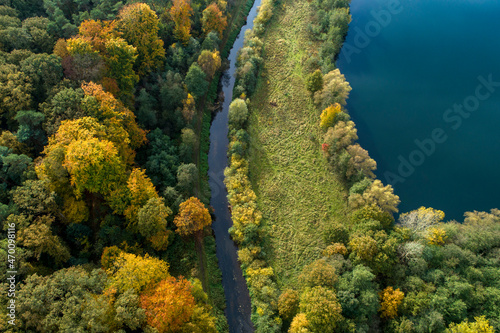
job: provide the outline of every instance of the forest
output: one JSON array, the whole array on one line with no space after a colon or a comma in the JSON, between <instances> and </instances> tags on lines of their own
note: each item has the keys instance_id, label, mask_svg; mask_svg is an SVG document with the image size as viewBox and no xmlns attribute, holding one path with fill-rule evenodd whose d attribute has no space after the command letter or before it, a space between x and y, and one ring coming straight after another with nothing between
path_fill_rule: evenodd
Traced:
<instances>
[{"instance_id":1,"label":"forest","mask_svg":"<svg viewBox=\"0 0 500 333\"><path fill-rule=\"evenodd\" d=\"M108 0L6 0L0 2L0 218L3 229L1 240L2 311L0 328L4 332L223 332L228 330L223 311L225 304L211 228L212 219L207 181L207 139L211 113L217 109L217 89L222 70L228 65L225 58L250 8L248 1L227 1L182 0L145 2Z\"/></svg>"},{"instance_id":2,"label":"forest","mask_svg":"<svg viewBox=\"0 0 500 333\"><path fill-rule=\"evenodd\" d=\"M253 0L157 0L133 1L101 0L0 0L0 218L3 230L0 239L0 274L2 282L0 325L1 332L177 332L190 333L231 332L223 312L226 305L211 227L213 219L207 175L210 120L220 106L219 85L232 45L253 4ZM463 221L446 221L444 212L429 207L407 212L398 211L399 197L375 176L377 164L359 144L356 124L350 119L348 98L352 89L335 64L351 21L350 0L262 0L252 30L245 32L245 43L238 53L234 98L229 108L228 166L224 176L234 226L228 231L239 248L238 257L252 301L252 321L256 332L324 333L328 332L451 333L500 331L500 210L466 212Z\"/></svg>"}]
</instances>

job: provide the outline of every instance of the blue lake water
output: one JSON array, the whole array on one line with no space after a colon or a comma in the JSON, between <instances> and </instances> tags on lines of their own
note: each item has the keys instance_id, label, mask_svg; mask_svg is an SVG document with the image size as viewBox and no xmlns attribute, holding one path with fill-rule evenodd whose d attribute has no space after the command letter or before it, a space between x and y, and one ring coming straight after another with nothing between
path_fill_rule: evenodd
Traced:
<instances>
[{"instance_id":1,"label":"blue lake water","mask_svg":"<svg viewBox=\"0 0 500 333\"><path fill-rule=\"evenodd\" d=\"M500 0L351 0L351 13L353 17L347 38L337 64L353 88L346 106L357 126L361 144L378 163L377 176L385 183L392 183L401 200L400 213L424 206L443 210L448 219L463 220L463 213L467 211L500 208L500 177L498 173L500 165Z\"/></svg>"}]
</instances>

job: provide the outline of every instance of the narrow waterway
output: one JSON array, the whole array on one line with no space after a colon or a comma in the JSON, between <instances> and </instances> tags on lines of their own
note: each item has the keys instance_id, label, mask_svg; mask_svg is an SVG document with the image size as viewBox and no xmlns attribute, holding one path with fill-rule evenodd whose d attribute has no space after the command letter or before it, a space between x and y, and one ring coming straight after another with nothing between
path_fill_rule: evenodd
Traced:
<instances>
[{"instance_id":1,"label":"narrow waterway","mask_svg":"<svg viewBox=\"0 0 500 333\"><path fill-rule=\"evenodd\" d=\"M231 215L228 206L226 187L223 182L224 178L224 170L228 163L227 157L228 135L228 110L232 99L235 80L236 60L238 51L243 45L245 31L253 28L253 21L257 13L257 9L262 0L256 0L247 18L247 24L243 26L229 54L230 67L224 75L230 79L223 81L224 103L221 111L217 113L211 124L210 133L210 148L208 156L209 172L209 183L211 191L211 199L210 203L214 210L215 220L212 225L215 235L219 266L222 272L222 279L226 300L226 316L228 320L230 333L245 333L254 331L251 319L251 306L249 293L237 257L237 247L230 237L228 230L232 225Z\"/></svg>"}]
</instances>

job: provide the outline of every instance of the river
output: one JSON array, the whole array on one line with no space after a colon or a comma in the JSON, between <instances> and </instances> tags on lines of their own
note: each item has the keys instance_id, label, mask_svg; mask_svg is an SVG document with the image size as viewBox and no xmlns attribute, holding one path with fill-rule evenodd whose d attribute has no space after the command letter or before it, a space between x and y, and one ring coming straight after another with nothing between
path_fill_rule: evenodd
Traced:
<instances>
[{"instance_id":1,"label":"river","mask_svg":"<svg viewBox=\"0 0 500 333\"><path fill-rule=\"evenodd\" d=\"M257 9L260 4L261 0L256 0L248 16L246 25L242 27L241 31L232 48L229 55L230 66L224 76L229 79L223 81L224 102L221 110L215 116L210 127L210 147L208 156L209 172L209 183L211 191L211 198L210 203L214 210L215 219L212 225L216 241L216 252L220 268L222 272L222 279L226 300L226 308L225 313L228 321L230 333L246 333L254 331L251 319L251 306L249 292L237 258L237 247L230 237L228 230L232 225L231 215L228 207L227 192L224 183L224 170L228 163L227 155L228 137L228 114L229 106L232 100L236 66L237 53L243 45L245 31L253 28L253 21L257 13Z\"/></svg>"},{"instance_id":2,"label":"river","mask_svg":"<svg viewBox=\"0 0 500 333\"><path fill-rule=\"evenodd\" d=\"M500 178L497 173L500 162L500 41L498 34L500 30L500 0L351 0L351 12L353 17L346 40L337 64L353 88L346 107L357 125L360 143L378 163L377 175L384 183L392 183L396 192L401 198L400 213L424 206L444 210L447 219L463 220L464 211L487 210L500 206Z\"/></svg>"}]
</instances>

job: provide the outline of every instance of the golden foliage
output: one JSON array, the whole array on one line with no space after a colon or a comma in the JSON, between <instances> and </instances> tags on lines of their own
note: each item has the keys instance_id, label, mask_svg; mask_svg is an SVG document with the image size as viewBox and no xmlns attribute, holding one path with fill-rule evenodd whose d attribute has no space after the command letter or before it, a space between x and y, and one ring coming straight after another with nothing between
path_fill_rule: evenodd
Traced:
<instances>
[{"instance_id":1,"label":"golden foliage","mask_svg":"<svg viewBox=\"0 0 500 333\"><path fill-rule=\"evenodd\" d=\"M198 63L203 70L207 75L207 77L212 78L217 70L221 67L221 60L219 51L215 51L213 52L207 50L203 50L198 58Z\"/></svg>"},{"instance_id":2,"label":"golden foliage","mask_svg":"<svg viewBox=\"0 0 500 333\"><path fill-rule=\"evenodd\" d=\"M323 110L320 116L320 125L321 129L326 131L329 127L331 127L334 121L337 114L341 112L341 105L338 103L336 103L331 105Z\"/></svg>"},{"instance_id":3,"label":"golden foliage","mask_svg":"<svg viewBox=\"0 0 500 333\"><path fill-rule=\"evenodd\" d=\"M174 223L177 227L176 232L183 236L190 235L198 231L201 231L205 227L210 225L212 221L208 210L199 199L195 197L191 197L179 205L179 211L178 215L174 218Z\"/></svg>"},{"instance_id":4,"label":"golden foliage","mask_svg":"<svg viewBox=\"0 0 500 333\"><path fill-rule=\"evenodd\" d=\"M218 32L220 38L227 25L227 19L219 8L216 3L212 3L203 11L202 15L202 27L205 34L209 33L210 31L214 31Z\"/></svg>"},{"instance_id":5,"label":"golden foliage","mask_svg":"<svg viewBox=\"0 0 500 333\"><path fill-rule=\"evenodd\" d=\"M156 284L169 276L168 270L169 266L165 261L151 257L147 254L143 257L128 253L123 252L114 256L112 262L107 262L107 266L111 266L107 270L109 277L109 288L116 288L120 293L132 288L139 294L147 288Z\"/></svg>"},{"instance_id":6,"label":"golden foliage","mask_svg":"<svg viewBox=\"0 0 500 333\"><path fill-rule=\"evenodd\" d=\"M381 309L380 309L382 317L393 318L397 316L398 307L402 302L404 297L404 293L398 288L394 291L393 287L389 286L379 293L379 296L381 300Z\"/></svg>"},{"instance_id":7,"label":"golden foliage","mask_svg":"<svg viewBox=\"0 0 500 333\"><path fill-rule=\"evenodd\" d=\"M141 307L146 310L147 321L149 325L157 329L159 333L168 332L178 332L185 323L189 320L195 309L195 299L191 292L191 283L182 277L178 280L173 277L168 277L160 282L156 287L146 294L141 296Z\"/></svg>"},{"instance_id":8,"label":"golden foliage","mask_svg":"<svg viewBox=\"0 0 500 333\"><path fill-rule=\"evenodd\" d=\"M445 244L447 237L446 232L444 229L438 228L430 228L425 238L428 242L428 244L433 245L441 246Z\"/></svg>"},{"instance_id":9,"label":"golden foliage","mask_svg":"<svg viewBox=\"0 0 500 333\"><path fill-rule=\"evenodd\" d=\"M493 327L489 323L485 316L481 316L479 317L475 317L475 322L469 323L467 320L459 324L451 323L449 327L446 331L446 333L494 333L495 331Z\"/></svg>"},{"instance_id":10,"label":"golden foliage","mask_svg":"<svg viewBox=\"0 0 500 333\"><path fill-rule=\"evenodd\" d=\"M307 333L311 332L308 327L309 327L309 323L305 314L303 313L298 313L293 319L288 332L291 333Z\"/></svg>"},{"instance_id":11,"label":"golden foliage","mask_svg":"<svg viewBox=\"0 0 500 333\"><path fill-rule=\"evenodd\" d=\"M171 17L175 24L174 33L177 39L181 41L186 46L191 36L191 22L190 18L193 14L192 8L190 4L190 0L173 0L172 2L173 4L170 10Z\"/></svg>"}]
</instances>

